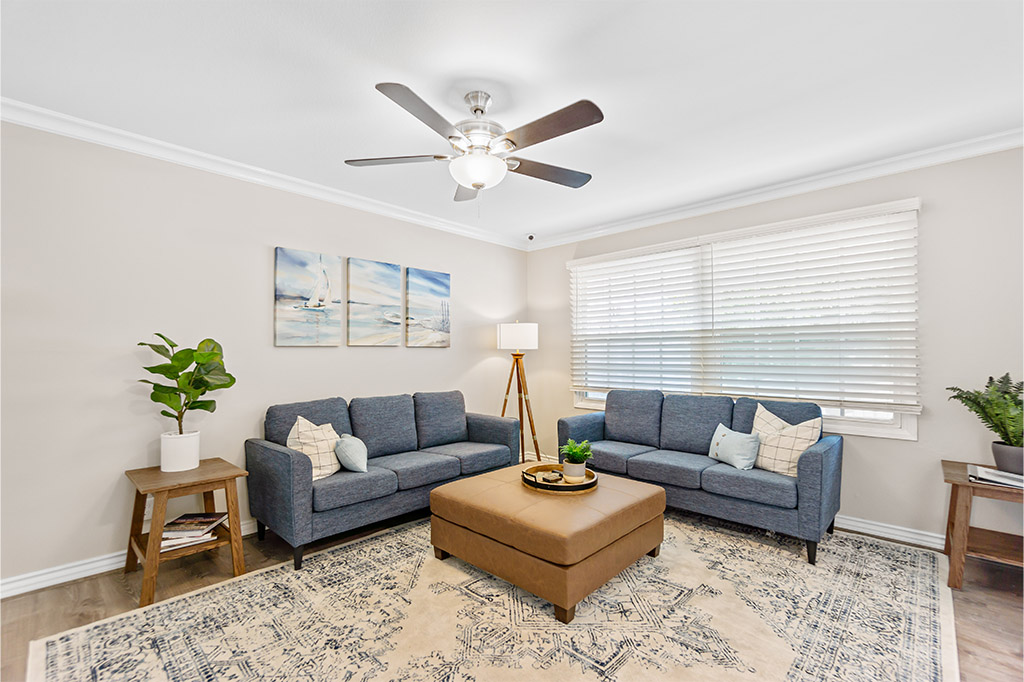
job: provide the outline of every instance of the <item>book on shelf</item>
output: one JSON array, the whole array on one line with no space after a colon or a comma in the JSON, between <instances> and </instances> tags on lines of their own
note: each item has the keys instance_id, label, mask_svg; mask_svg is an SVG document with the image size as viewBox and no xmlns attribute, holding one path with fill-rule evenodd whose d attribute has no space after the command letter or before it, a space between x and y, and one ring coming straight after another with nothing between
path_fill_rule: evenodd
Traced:
<instances>
[{"instance_id":1,"label":"book on shelf","mask_svg":"<svg viewBox=\"0 0 1024 682\"><path fill-rule=\"evenodd\" d=\"M969 481L1016 488L1024 488L1024 476L1008 472L972 465L967 465Z\"/></svg>"},{"instance_id":2,"label":"book on shelf","mask_svg":"<svg viewBox=\"0 0 1024 682\"><path fill-rule=\"evenodd\" d=\"M214 539L214 534L211 530L210 532L199 536L188 537L168 538L162 539L161 544L160 551L163 552L170 550L202 543Z\"/></svg>"},{"instance_id":3,"label":"book on shelf","mask_svg":"<svg viewBox=\"0 0 1024 682\"><path fill-rule=\"evenodd\" d=\"M197 537L212 532L215 527L227 520L227 513L213 512L215 513L194 513L184 514L165 524L163 531L163 538Z\"/></svg>"}]
</instances>

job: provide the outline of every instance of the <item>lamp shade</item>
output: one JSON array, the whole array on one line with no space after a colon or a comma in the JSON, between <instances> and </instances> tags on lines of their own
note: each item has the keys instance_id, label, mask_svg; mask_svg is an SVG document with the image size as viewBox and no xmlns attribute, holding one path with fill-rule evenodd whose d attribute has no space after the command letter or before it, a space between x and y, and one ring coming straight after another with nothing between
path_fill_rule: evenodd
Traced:
<instances>
[{"instance_id":1,"label":"lamp shade","mask_svg":"<svg viewBox=\"0 0 1024 682\"><path fill-rule=\"evenodd\" d=\"M521 323L502 323L497 325L498 349L517 350L534 350L538 348L538 323Z\"/></svg>"}]
</instances>

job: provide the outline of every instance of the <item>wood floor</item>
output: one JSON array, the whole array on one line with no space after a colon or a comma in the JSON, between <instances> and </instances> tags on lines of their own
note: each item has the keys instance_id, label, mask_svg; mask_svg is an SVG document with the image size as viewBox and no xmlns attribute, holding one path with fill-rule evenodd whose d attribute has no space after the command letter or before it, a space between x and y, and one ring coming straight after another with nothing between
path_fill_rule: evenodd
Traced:
<instances>
[{"instance_id":1,"label":"wood floor","mask_svg":"<svg viewBox=\"0 0 1024 682\"><path fill-rule=\"evenodd\" d=\"M956 628L962 682L1020 682L1024 677L1024 624L1022 614L1022 569L969 558L966 565L963 589L953 591ZM5 599L0 602L0 678L5 682L16 682L24 679L29 641L132 610L138 605L142 574L141 570L127 575L115 571ZM219 582L232 576L230 550L227 547L167 562L160 567L156 598L162 600ZM243 543L247 570L251 571L291 560L291 547L269 531L265 541L258 541L254 535L245 538ZM308 548L307 553L343 543L377 530L373 527L356 534L315 543ZM421 513L394 520L380 527L420 517Z\"/></svg>"}]
</instances>

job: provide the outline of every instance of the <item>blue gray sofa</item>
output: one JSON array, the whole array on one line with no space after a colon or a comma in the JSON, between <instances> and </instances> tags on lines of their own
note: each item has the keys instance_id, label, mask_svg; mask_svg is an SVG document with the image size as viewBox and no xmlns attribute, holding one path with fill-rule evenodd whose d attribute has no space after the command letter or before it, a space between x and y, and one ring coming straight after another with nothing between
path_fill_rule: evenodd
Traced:
<instances>
[{"instance_id":1,"label":"blue gray sofa","mask_svg":"<svg viewBox=\"0 0 1024 682\"><path fill-rule=\"evenodd\" d=\"M593 469L658 484L665 488L668 506L770 530L806 540L808 561L815 564L817 544L826 532L832 532L840 503L843 440L840 436L826 436L806 450L798 459L798 476L792 477L760 469L741 470L707 456L718 423L739 432L751 433L758 402L791 425L821 416L820 407L812 403L778 402L716 396L667 395L653 390L612 390L607 397L605 411L563 418L558 421L559 449L569 439L591 441L593 457L587 464Z\"/></svg>"},{"instance_id":2,"label":"blue gray sofa","mask_svg":"<svg viewBox=\"0 0 1024 682\"><path fill-rule=\"evenodd\" d=\"M271 406L265 417L265 439L248 439L245 444L249 508L257 523L258 537L263 540L267 526L294 547L294 568L300 569L304 546L312 541L428 507L431 489L462 476L473 475L519 462L518 420L466 412L461 391L438 393L422 393L353 399L349 404L341 397ZM286 447L287 436L299 415L318 425L330 422L337 434L351 434L364 441L368 452L367 472L340 471L313 482L311 460L306 455Z\"/></svg>"}]
</instances>

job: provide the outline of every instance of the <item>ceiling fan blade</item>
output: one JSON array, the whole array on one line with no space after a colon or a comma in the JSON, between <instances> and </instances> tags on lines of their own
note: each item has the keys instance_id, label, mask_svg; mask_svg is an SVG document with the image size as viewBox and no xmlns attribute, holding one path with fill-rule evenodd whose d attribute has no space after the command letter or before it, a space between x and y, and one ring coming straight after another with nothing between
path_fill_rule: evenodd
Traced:
<instances>
[{"instance_id":1,"label":"ceiling fan blade","mask_svg":"<svg viewBox=\"0 0 1024 682\"><path fill-rule=\"evenodd\" d=\"M352 166L364 166L387 165L425 162L434 161L447 161L451 157L440 155L416 155L412 156L386 157L345 160L345 163Z\"/></svg>"},{"instance_id":2,"label":"ceiling fan blade","mask_svg":"<svg viewBox=\"0 0 1024 682\"><path fill-rule=\"evenodd\" d=\"M477 198L479 190L467 188L461 185L457 185L457 189L454 197L454 201L459 202L472 200Z\"/></svg>"},{"instance_id":3,"label":"ceiling fan blade","mask_svg":"<svg viewBox=\"0 0 1024 682\"><path fill-rule=\"evenodd\" d=\"M514 144L517 151L527 147L603 121L603 114L595 104L588 100L582 100L507 133L499 139L508 139ZM491 147L495 148L493 141Z\"/></svg>"},{"instance_id":4,"label":"ceiling fan blade","mask_svg":"<svg viewBox=\"0 0 1024 682\"><path fill-rule=\"evenodd\" d=\"M508 157L507 161L517 162L509 165L509 171L573 188L581 187L591 180L592 176L589 174L516 157Z\"/></svg>"},{"instance_id":5,"label":"ceiling fan blade","mask_svg":"<svg viewBox=\"0 0 1024 682\"><path fill-rule=\"evenodd\" d=\"M396 83L377 83L376 89L435 131L447 140L451 138L465 140L463 134L459 131L448 121L406 86Z\"/></svg>"}]
</instances>

